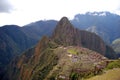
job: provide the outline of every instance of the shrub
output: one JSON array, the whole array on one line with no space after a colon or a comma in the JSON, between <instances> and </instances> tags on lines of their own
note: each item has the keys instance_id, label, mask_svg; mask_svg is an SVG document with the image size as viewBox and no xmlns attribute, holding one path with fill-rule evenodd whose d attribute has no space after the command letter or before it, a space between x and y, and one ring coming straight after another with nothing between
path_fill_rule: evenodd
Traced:
<instances>
[{"instance_id":1,"label":"shrub","mask_svg":"<svg viewBox=\"0 0 120 80\"><path fill-rule=\"evenodd\" d=\"M109 63L106 68L107 69L120 68L120 60L116 61L114 61Z\"/></svg>"},{"instance_id":2,"label":"shrub","mask_svg":"<svg viewBox=\"0 0 120 80\"><path fill-rule=\"evenodd\" d=\"M51 80L55 80L55 78L56 77L52 76L48 79Z\"/></svg>"},{"instance_id":3,"label":"shrub","mask_svg":"<svg viewBox=\"0 0 120 80\"><path fill-rule=\"evenodd\" d=\"M78 80L79 75L78 74L73 72L73 74L72 72L70 76L71 80Z\"/></svg>"}]
</instances>

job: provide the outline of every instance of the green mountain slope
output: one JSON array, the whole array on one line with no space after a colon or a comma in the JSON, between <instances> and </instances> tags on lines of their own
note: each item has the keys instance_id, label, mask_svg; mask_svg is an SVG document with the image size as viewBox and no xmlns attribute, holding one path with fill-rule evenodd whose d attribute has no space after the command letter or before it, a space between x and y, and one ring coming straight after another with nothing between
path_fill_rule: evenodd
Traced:
<instances>
[{"instance_id":1,"label":"green mountain slope","mask_svg":"<svg viewBox=\"0 0 120 80\"><path fill-rule=\"evenodd\" d=\"M31 37L25 36L27 35L23 32L22 31L20 27L15 25L9 25L7 26L8 25L1 27L0 28L0 80L2 76L1 75L5 74L4 73L4 69L15 56L20 54L21 53L25 50L29 48L34 45L35 45L35 44L37 41L33 39L29 38Z\"/></svg>"}]
</instances>

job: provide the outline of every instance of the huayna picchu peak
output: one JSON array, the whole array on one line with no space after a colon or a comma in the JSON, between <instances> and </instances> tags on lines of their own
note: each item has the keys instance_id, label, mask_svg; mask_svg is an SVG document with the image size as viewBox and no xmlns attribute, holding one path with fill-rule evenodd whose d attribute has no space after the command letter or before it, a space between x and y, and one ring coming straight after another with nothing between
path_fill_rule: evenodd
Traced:
<instances>
[{"instance_id":1,"label":"huayna picchu peak","mask_svg":"<svg viewBox=\"0 0 120 80\"><path fill-rule=\"evenodd\" d=\"M52 38L56 43L66 46L64 45L68 46L73 45L77 44L75 45L80 45L80 43L78 43L80 40L79 34L80 34L78 30L74 28L72 24L70 22L66 17L63 17L58 23L53 33Z\"/></svg>"},{"instance_id":2,"label":"huayna picchu peak","mask_svg":"<svg viewBox=\"0 0 120 80\"><path fill-rule=\"evenodd\" d=\"M74 27L67 18L68 17L63 17L58 23L51 37L47 37L45 36L40 40L36 46L30 49L29 49L21 55L17 57L12 61L8 67L7 72L3 79L4 80L80 80L84 78L87 78L87 75L90 76L99 74L108 64L108 58L116 58L116 57L113 50L108 45L106 48L106 45L100 37L93 33L92 33L74 28ZM106 55L106 54L110 54L111 55Z\"/></svg>"}]
</instances>

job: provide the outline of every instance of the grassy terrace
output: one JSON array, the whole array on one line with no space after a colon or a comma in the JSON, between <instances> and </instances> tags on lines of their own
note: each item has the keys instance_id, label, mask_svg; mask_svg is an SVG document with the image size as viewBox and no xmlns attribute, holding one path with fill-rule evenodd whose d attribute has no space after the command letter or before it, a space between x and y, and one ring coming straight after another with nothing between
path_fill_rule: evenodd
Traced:
<instances>
[{"instance_id":1,"label":"grassy terrace","mask_svg":"<svg viewBox=\"0 0 120 80\"><path fill-rule=\"evenodd\" d=\"M107 72L101 75L96 76L86 80L120 80L120 68L114 68L114 69L106 71Z\"/></svg>"},{"instance_id":2,"label":"grassy terrace","mask_svg":"<svg viewBox=\"0 0 120 80\"><path fill-rule=\"evenodd\" d=\"M120 59L117 60L114 60L108 64L104 70L105 73L104 73L100 75L95 76L89 79L86 80L120 80Z\"/></svg>"}]
</instances>

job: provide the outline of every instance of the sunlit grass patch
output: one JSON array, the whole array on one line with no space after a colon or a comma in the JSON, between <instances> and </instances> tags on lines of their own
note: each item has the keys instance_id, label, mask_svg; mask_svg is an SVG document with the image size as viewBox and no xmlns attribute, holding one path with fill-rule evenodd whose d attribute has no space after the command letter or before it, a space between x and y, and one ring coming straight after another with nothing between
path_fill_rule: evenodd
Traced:
<instances>
[{"instance_id":1,"label":"sunlit grass patch","mask_svg":"<svg viewBox=\"0 0 120 80\"><path fill-rule=\"evenodd\" d=\"M68 49L67 52L71 54L78 54L77 50L73 48L72 49Z\"/></svg>"},{"instance_id":2,"label":"sunlit grass patch","mask_svg":"<svg viewBox=\"0 0 120 80\"><path fill-rule=\"evenodd\" d=\"M109 70L105 73L101 75L96 76L86 80L120 80L120 73L119 75L120 71L120 68L115 68L111 70Z\"/></svg>"}]
</instances>

